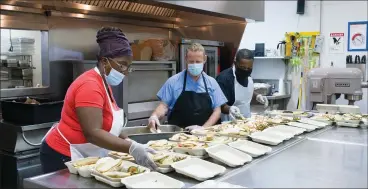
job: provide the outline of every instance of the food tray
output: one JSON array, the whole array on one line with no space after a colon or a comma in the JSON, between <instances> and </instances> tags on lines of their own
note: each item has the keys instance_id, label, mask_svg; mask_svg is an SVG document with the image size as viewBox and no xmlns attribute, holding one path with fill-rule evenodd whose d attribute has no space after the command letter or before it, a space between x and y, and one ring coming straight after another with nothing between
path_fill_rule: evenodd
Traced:
<instances>
[{"instance_id":1,"label":"food tray","mask_svg":"<svg viewBox=\"0 0 368 189\"><path fill-rule=\"evenodd\" d=\"M246 153L253 157L257 157L263 155L272 151L272 148L267 146L262 145L251 141L245 140L241 140L227 144L231 147L237 149Z\"/></svg>"},{"instance_id":2,"label":"food tray","mask_svg":"<svg viewBox=\"0 0 368 189\"><path fill-rule=\"evenodd\" d=\"M316 126L319 128L323 128L329 125L328 123L315 120L309 119L300 119L302 120L298 120L298 122L307 124L311 125Z\"/></svg>"},{"instance_id":3,"label":"food tray","mask_svg":"<svg viewBox=\"0 0 368 189\"><path fill-rule=\"evenodd\" d=\"M310 132L318 128L317 126L313 126L313 125L306 124L295 122L290 122L286 124L292 126L300 128L302 128L306 129L307 132Z\"/></svg>"},{"instance_id":4,"label":"food tray","mask_svg":"<svg viewBox=\"0 0 368 189\"><path fill-rule=\"evenodd\" d=\"M260 143L272 145L277 145L284 141L283 140L283 139L278 136L274 135L272 135L268 133L256 132L258 133L254 133L249 137L251 137L253 141Z\"/></svg>"},{"instance_id":5,"label":"food tray","mask_svg":"<svg viewBox=\"0 0 368 189\"><path fill-rule=\"evenodd\" d=\"M283 125L278 125L270 128L268 129L275 129L283 132L290 133L295 135L299 135L305 132L306 130L307 129L295 127Z\"/></svg>"},{"instance_id":6,"label":"food tray","mask_svg":"<svg viewBox=\"0 0 368 189\"><path fill-rule=\"evenodd\" d=\"M176 157L190 158L191 156L184 154L180 153L168 152L165 152L157 154L160 156L163 155L161 156L171 155L178 156ZM161 168L171 168L171 164L167 165L165 165L159 164L155 162L157 166L159 166ZM154 158L154 154L153 156L150 158ZM181 161L183 160L178 160Z\"/></svg>"},{"instance_id":7,"label":"food tray","mask_svg":"<svg viewBox=\"0 0 368 189\"><path fill-rule=\"evenodd\" d=\"M182 188L186 185L184 183L180 181L167 176L156 172L151 172L149 173L145 173L138 175L136 175L129 177L121 179L121 182L128 188L134 189L135 188L140 188L138 189L145 188Z\"/></svg>"},{"instance_id":8,"label":"food tray","mask_svg":"<svg viewBox=\"0 0 368 189\"><path fill-rule=\"evenodd\" d=\"M210 157L223 163L231 167L235 167L243 165L248 162L252 161L252 157L247 154L233 148L224 144L219 144L214 146L213 146L206 149L206 150Z\"/></svg>"},{"instance_id":9,"label":"food tray","mask_svg":"<svg viewBox=\"0 0 368 189\"><path fill-rule=\"evenodd\" d=\"M92 172L95 167L95 165L91 165L89 166L85 166L78 168L78 174L83 177L88 178L92 177L91 172L92 174Z\"/></svg>"},{"instance_id":10,"label":"food tray","mask_svg":"<svg viewBox=\"0 0 368 189\"><path fill-rule=\"evenodd\" d=\"M347 127L358 127L361 125L359 123L355 123L341 122L336 122L337 127L338 126Z\"/></svg>"},{"instance_id":11,"label":"food tray","mask_svg":"<svg viewBox=\"0 0 368 189\"><path fill-rule=\"evenodd\" d=\"M222 166L203 160L196 158L189 158L189 159L174 163L172 166L175 170L175 171L179 173L195 179L199 181L203 181L222 174L226 171L226 168Z\"/></svg>"},{"instance_id":12,"label":"food tray","mask_svg":"<svg viewBox=\"0 0 368 189\"><path fill-rule=\"evenodd\" d=\"M212 180L209 180L205 181L196 185L191 187L192 188L222 188L222 189L227 188L246 188L248 187L244 187L239 185L235 185L225 182L221 182Z\"/></svg>"},{"instance_id":13,"label":"food tray","mask_svg":"<svg viewBox=\"0 0 368 189\"><path fill-rule=\"evenodd\" d=\"M96 180L104 183L116 188L124 186L122 182L121 184L121 181L117 182L118 181L111 181L103 177L96 175L92 174L92 175Z\"/></svg>"}]
</instances>

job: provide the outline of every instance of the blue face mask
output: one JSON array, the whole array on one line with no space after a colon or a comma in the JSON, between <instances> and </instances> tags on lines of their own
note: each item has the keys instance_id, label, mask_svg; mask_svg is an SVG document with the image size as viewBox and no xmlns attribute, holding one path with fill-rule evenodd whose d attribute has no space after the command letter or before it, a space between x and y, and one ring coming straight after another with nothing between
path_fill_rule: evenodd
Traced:
<instances>
[{"instance_id":1,"label":"blue face mask","mask_svg":"<svg viewBox=\"0 0 368 189\"><path fill-rule=\"evenodd\" d=\"M120 84L123 80L125 76L125 75L119 72L113 68L112 68L110 63L109 62L111 69L111 70L109 74L110 75L105 75L106 80L108 84L112 86L116 86ZM106 74L106 71L105 72Z\"/></svg>"},{"instance_id":2,"label":"blue face mask","mask_svg":"<svg viewBox=\"0 0 368 189\"><path fill-rule=\"evenodd\" d=\"M204 63L195 63L193 64L188 64L188 70L190 74L194 76L198 76L202 73L204 65Z\"/></svg>"}]
</instances>

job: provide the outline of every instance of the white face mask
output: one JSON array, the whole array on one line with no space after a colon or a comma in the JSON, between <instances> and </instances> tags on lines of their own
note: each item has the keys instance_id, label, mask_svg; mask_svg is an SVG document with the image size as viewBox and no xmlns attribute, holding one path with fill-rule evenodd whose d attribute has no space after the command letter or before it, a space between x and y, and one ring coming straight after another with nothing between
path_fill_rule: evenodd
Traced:
<instances>
[{"instance_id":1,"label":"white face mask","mask_svg":"<svg viewBox=\"0 0 368 189\"><path fill-rule=\"evenodd\" d=\"M116 86L120 84L123 80L125 76L125 75L119 72L113 68L112 67L108 59L107 60L110 65L111 69L109 75L106 75L105 73L105 77L108 84L112 86ZM106 69L105 72L106 74Z\"/></svg>"},{"instance_id":2,"label":"white face mask","mask_svg":"<svg viewBox=\"0 0 368 189\"><path fill-rule=\"evenodd\" d=\"M194 63L192 64L188 64L188 70L190 74L194 76L198 76L202 73L204 65L204 63Z\"/></svg>"}]
</instances>

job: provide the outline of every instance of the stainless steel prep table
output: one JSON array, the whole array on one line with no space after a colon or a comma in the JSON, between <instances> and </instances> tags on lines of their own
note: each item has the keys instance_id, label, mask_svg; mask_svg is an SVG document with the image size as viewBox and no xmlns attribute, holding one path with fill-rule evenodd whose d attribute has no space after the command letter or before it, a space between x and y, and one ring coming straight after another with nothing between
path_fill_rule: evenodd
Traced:
<instances>
[{"instance_id":1,"label":"stainless steel prep table","mask_svg":"<svg viewBox=\"0 0 368 189\"><path fill-rule=\"evenodd\" d=\"M274 147L271 153L265 156L253 159L251 163L239 168L228 168L224 175L213 179L242 185L248 187L347 187L367 187L367 149L366 144L359 145L351 144L340 144L315 140L325 135L330 136L328 133L339 133L343 131L360 130L362 134L358 136L366 137L367 130L352 128L336 128L329 127L324 129L302 135ZM75 175L71 174L66 170L27 179L24 180L24 188L111 188L109 186L92 179L88 179ZM185 187L190 187L200 182L173 172L167 175L182 181L186 184ZM350 180L345 178L353 178Z\"/></svg>"}]
</instances>

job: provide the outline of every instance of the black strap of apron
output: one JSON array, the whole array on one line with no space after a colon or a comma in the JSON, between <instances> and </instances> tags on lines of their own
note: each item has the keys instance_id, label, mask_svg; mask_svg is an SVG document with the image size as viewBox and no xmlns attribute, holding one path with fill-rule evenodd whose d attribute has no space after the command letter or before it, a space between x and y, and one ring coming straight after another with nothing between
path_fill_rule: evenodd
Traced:
<instances>
[{"instance_id":1,"label":"black strap of apron","mask_svg":"<svg viewBox=\"0 0 368 189\"><path fill-rule=\"evenodd\" d=\"M183 88L182 92L184 92L186 88L186 83L187 75L187 71L186 69L184 79ZM201 75L203 79L204 84L207 95L208 93L207 85L205 79L203 75L203 71L201 74Z\"/></svg>"}]
</instances>

